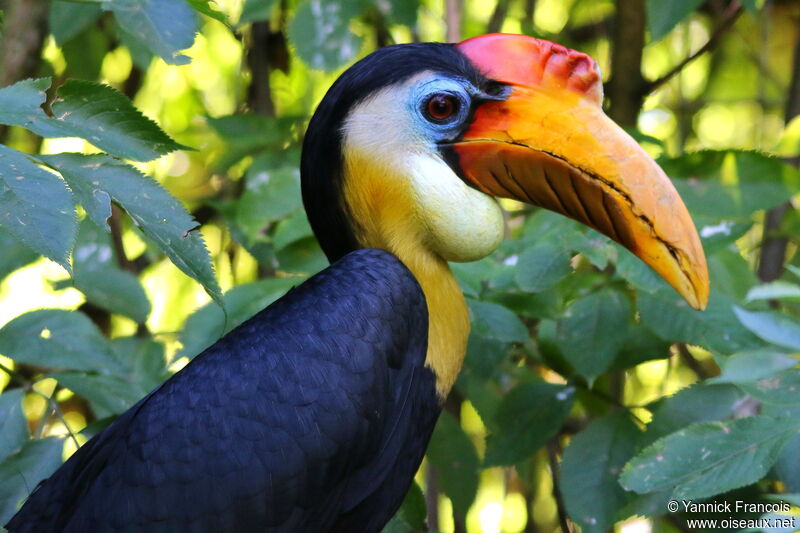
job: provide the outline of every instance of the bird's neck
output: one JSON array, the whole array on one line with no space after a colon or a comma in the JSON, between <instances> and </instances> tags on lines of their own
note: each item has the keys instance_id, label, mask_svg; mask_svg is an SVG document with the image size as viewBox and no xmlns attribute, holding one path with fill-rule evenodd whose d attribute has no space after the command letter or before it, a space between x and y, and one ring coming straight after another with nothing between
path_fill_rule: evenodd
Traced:
<instances>
[{"instance_id":1,"label":"bird's neck","mask_svg":"<svg viewBox=\"0 0 800 533\"><path fill-rule=\"evenodd\" d=\"M389 170L371 172L366 176L356 156L346 157L348 173L343 185L344 198L348 205L348 209L355 222L355 234L360 246L387 250L397 256L413 274L423 290L427 303L429 319L426 365L435 373L438 395L443 402L460 372L465 354L470 325L468 309L462 293L446 261L426 246L422 225L414 216L414 206L409 192Z\"/></svg>"}]
</instances>

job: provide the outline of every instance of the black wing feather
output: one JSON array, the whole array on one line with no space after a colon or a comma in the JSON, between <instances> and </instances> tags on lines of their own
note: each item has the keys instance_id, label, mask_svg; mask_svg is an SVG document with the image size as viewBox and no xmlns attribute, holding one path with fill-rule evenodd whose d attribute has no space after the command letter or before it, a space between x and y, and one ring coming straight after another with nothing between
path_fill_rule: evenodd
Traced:
<instances>
[{"instance_id":1,"label":"black wing feather","mask_svg":"<svg viewBox=\"0 0 800 533\"><path fill-rule=\"evenodd\" d=\"M53 476L39 486L7 527L11 533L36 532L299 532L354 531L378 531L398 507L421 459L438 412L433 375L424 365L427 342L427 310L421 289L409 271L393 255L376 250L362 250L349 254L222 338L75 453Z\"/></svg>"}]
</instances>

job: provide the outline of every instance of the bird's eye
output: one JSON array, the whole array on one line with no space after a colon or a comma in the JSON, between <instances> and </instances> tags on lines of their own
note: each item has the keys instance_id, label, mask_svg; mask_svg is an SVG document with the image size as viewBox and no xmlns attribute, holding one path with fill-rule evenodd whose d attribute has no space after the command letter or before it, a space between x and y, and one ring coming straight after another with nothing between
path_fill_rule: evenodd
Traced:
<instances>
[{"instance_id":1,"label":"bird's eye","mask_svg":"<svg viewBox=\"0 0 800 533\"><path fill-rule=\"evenodd\" d=\"M453 95L445 93L436 93L428 98L424 106L424 111L427 118L433 122L440 123L445 122L458 112L459 108L459 100Z\"/></svg>"}]
</instances>

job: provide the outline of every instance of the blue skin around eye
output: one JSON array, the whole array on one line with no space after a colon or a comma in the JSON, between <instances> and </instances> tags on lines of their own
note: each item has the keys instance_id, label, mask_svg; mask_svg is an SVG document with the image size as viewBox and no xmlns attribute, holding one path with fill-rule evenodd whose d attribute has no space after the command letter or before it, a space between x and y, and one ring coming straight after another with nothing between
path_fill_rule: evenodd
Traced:
<instances>
[{"instance_id":1,"label":"blue skin around eye","mask_svg":"<svg viewBox=\"0 0 800 533\"><path fill-rule=\"evenodd\" d=\"M412 116L420 134L434 143L450 140L457 136L469 114L472 92L477 94L478 90L465 80L446 78L431 78L418 84L411 89L408 105ZM451 119L443 123L436 123L429 120L423 113L424 105L432 95L443 93L453 96L458 99L459 103L458 109Z\"/></svg>"}]
</instances>

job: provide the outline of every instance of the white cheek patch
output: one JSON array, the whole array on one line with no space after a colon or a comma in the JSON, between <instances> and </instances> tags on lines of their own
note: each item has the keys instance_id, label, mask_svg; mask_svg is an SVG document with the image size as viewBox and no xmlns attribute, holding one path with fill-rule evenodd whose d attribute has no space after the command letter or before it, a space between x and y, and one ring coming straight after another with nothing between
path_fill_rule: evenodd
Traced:
<instances>
[{"instance_id":1,"label":"white cheek patch","mask_svg":"<svg viewBox=\"0 0 800 533\"><path fill-rule=\"evenodd\" d=\"M417 215L427 228L428 245L446 260L460 262L475 261L488 255L498 247L503 238L504 222L500 207L493 198L466 185L437 154L410 155L405 161L417 208Z\"/></svg>"},{"instance_id":2,"label":"white cheek patch","mask_svg":"<svg viewBox=\"0 0 800 533\"><path fill-rule=\"evenodd\" d=\"M384 89L353 109L345 123L343 149L346 154L357 154L358 164L351 167L352 171L365 174L345 178L357 180L370 180L381 176L384 183L389 183L410 192L414 211L407 215L420 226L417 234L424 237L424 245L448 261L466 262L481 259L495 250L503 238L504 222L500 207L493 198L466 185L441 158L435 146L418 131L409 113L407 102L410 86L429 75L424 73L401 86Z\"/></svg>"}]
</instances>

